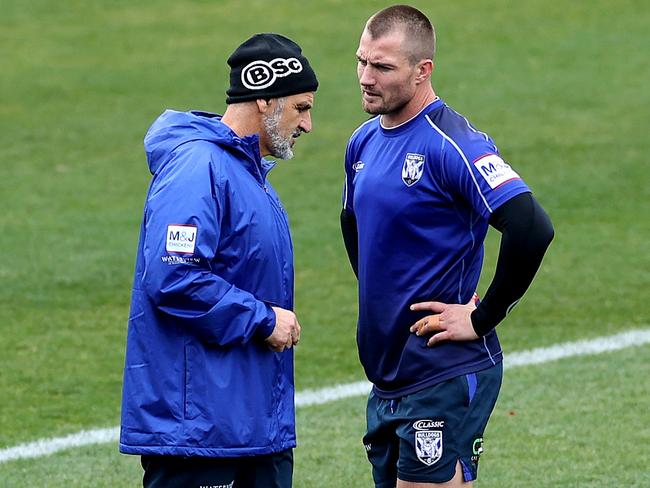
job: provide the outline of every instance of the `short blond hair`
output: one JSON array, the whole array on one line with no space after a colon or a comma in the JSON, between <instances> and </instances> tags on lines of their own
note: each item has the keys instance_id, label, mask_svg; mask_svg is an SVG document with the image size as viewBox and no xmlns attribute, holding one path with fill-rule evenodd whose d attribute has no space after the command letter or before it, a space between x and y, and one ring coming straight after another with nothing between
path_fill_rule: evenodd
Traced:
<instances>
[{"instance_id":1,"label":"short blond hair","mask_svg":"<svg viewBox=\"0 0 650 488\"><path fill-rule=\"evenodd\" d=\"M415 8L407 5L395 5L386 8L374 14L367 22L366 29L374 40L397 30L404 32L405 36L405 53L411 64L415 64L424 59L434 59L436 43L434 28L428 18L422 12Z\"/></svg>"}]
</instances>

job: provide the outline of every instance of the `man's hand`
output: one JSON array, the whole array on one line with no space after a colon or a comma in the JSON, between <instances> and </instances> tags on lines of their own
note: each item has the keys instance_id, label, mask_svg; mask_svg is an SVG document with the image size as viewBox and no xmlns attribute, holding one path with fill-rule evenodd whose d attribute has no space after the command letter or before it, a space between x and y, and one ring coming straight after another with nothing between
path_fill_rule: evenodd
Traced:
<instances>
[{"instance_id":1,"label":"man's hand","mask_svg":"<svg viewBox=\"0 0 650 488\"><path fill-rule=\"evenodd\" d=\"M275 352L281 352L285 349L289 349L293 346L298 344L300 337L301 327L297 319L295 314L291 311L277 307L272 307L275 313L276 318L275 327L271 335L265 339L271 350Z\"/></svg>"},{"instance_id":2,"label":"man's hand","mask_svg":"<svg viewBox=\"0 0 650 488\"><path fill-rule=\"evenodd\" d=\"M411 305L410 309L414 311L429 310L437 314L427 316L419 320L411 326L410 331L416 333L416 335L421 336L434 333L426 345L431 346L443 340L462 341L474 340L478 338L471 323L471 313L476 307L476 302L477 298L476 295L466 304L447 304L440 302L422 302Z\"/></svg>"}]
</instances>

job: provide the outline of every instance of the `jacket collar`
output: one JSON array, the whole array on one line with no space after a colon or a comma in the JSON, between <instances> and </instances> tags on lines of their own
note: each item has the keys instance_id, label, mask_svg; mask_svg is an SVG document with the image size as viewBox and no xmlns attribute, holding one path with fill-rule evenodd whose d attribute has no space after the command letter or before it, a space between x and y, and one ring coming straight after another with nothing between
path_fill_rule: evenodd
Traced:
<instances>
[{"instance_id":1,"label":"jacket collar","mask_svg":"<svg viewBox=\"0 0 650 488\"><path fill-rule=\"evenodd\" d=\"M273 161L264 159L260 154L259 145L259 134L248 135L241 138L233 133L232 146L245 157L243 162L249 171L263 184L269 172L277 163Z\"/></svg>"}]
</instances>

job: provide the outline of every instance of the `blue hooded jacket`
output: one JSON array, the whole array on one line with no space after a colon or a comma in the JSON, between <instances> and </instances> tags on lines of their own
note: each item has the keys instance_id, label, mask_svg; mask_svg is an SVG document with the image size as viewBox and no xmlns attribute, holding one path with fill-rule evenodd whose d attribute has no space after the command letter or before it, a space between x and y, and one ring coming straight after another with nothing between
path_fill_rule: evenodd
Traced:
<instances>
[{"instance_id":1,"label":"blue hooded jacket","mask_svg":"<svg viewBox=\"0 0 650 488\"><path fill-rule=\"evenodd\" d=\"M286 212L265 176L274 164L260 157L258 135L240 138L213 113L167 111L154 122L144 139L152 179L146 201L139 242L128 327L121 419L120 451L124 453L220 457L262 455L295 447L293 350L273 353L264 341L272 332L276 321L271 305L293 310L293 252Z\"/></svg>"}]
</instances>

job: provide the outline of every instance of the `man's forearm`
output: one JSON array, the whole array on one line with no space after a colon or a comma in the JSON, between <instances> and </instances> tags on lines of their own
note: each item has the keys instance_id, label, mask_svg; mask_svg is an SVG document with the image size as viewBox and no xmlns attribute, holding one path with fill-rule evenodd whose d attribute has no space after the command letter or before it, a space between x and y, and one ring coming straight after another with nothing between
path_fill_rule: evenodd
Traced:
<instances>
[{"instance_id":1,"label":"man's forearm","mask_svg":"<svg viewBox=\"0 0 650 488\"><path fill-rule=\"evenodd\" d=\"M340 216L341 227L344 243L348 257L356 277L358 277L358 234L357 230L356 219L353 213L343 209Z\"/></svg>"},{"instance_id":2,"label":"man's forearm","mask_svg":"<svg viewBox=\"0 0 650 488\"><path fill-rule=\"evenodd\" d=\"M472 324L478 336L483 336L496 327L517 303L531 284L544 255L554 236L554 231L550 218L529 192L515 196L497 209L490 219L490 224L503 233L494 278L478 307L471 315Z\"/></svg>"}]
</instances>

